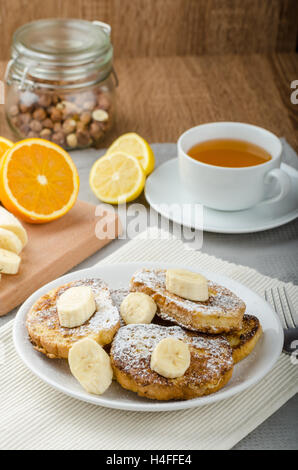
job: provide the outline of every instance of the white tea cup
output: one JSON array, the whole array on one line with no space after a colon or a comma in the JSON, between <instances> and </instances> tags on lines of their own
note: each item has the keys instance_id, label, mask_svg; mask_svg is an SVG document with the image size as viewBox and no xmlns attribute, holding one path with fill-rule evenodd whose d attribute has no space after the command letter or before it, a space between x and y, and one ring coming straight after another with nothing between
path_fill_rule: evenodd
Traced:
<instances>
[{"instance_id":1,"label":"white tea cup","mask_svg":"<svg viewBox=\"0 0 298 470\"><path fill-rule=\"evenodd\" d=\"M286 196L290 188L290 178L280 167L281 163L282 147L279 138L269 131L257 126L235 122L219 122L200 125L188 130L181 135L178 141L179 172L182 183L186 191L197 198L197 202L214 209L226 211L233 211L247 209L261 203L267 204L279 201ZM271 155L271 159L255 166L239 167L235 168L211 165L196 160L188 155L189 150L194 146L202 142L216 139L236 139L252 143L261 147ZM277 195L267 197L276 181L279 189Z\"/></svg>"}]
</instances>

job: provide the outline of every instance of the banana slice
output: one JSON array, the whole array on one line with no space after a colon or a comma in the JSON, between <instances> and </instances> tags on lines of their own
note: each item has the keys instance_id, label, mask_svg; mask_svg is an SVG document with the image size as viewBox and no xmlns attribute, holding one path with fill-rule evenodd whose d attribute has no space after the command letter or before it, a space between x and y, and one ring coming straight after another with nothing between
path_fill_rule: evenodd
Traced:
<instances>
[{"instance_id":1,"label":"banana slice","mask_svg":"<svg viewBox=\"0 0 298 470\"><path fill-rule=\"evenodd\" d=\"M16 254L10 251L0 248L0 272L4 274L17 274L20 266L21 258Z\"/></svg>"},{"instance_id":2,"label":"banana slice","mask_svg":"<svg viewBox=\"0 0 298 470\"><path fill-rule=\"evenodd\" d=\"M190 365L190 353L188 345L181 340L170 337L168 337L159 342L153 351L151 358L151 369L163 376L167 378L175 378L183 376Z\"/></svg>"},{"instance_id":3,"label":"banana slice","mask_svg":"<svg viewBox=\"0 0 298 470\"><path fill-rule=\"evenodd\" d=\"M175 294L185 299L196 301L204 301L208 300L209 296L208 291L208 283L206 278L200 274L185 270L181 269L169 269L166 273L166 289L170 292Z\"/></svg>"},{"instance_id":4,"label":"banana slice","mask_svg":"<svg viewBox=\"0 0 298 470\"><path fill-rule=\"evenodd\" d=\"M126 324L150 324L156 312L157 307L154 301L151 297L146 294L138 292L133 292L128 294L122 302L120 308L120 312L122 317Z\"/></svg>"},{"instance_id":5,"label":"banana slice","mask_svg":"<svg viewBox=\"0 0 298 470\"><path fill-rule=\"evenodd\" d=\"M0 228L3 228L12 232L19 238L22 244L22 249L27 244L28 240L27 232L18 219L12 214L8 211L2 207L0 207Z\"/></svg>"},{"instance_id":6,"label":"banana slice","mask_svg":"<svg viewBox=\"0 0 298 470\"><path fill-rule=\"evenodd\" d=\"M109 356L100 345L90 338L85 338L80 340L73 345L69 352L68 360L71 372L86 391L93 394L100 395L106 391L112 382L113 374Z\"/></svg>"},{"instance_id":7,"label":"banana slice","mask_svg":"<svg viewBox=\"0 0 298 470\"><path fill-rule=\"evenodd\" d=\"M20 240L16 234L6 229L2 228L0 228L0 248L2 248L6 250L11 251L14 253L19 254L22 250L23 246Z\"/></svg>"},{"instance_id":8,"label":"banana slice","mask_svg":"<svg viewBox=\"0 0 298 470\"><path fill-rule=\"evenodd\" d=\"M61 294L57 301L57 308L60 325L68 328L72 328L83 325L94 313L96 309L96 305L93 293L91 287L87 286L79 286L77 287L71 287Z\"/></svg>"}]
</instances>

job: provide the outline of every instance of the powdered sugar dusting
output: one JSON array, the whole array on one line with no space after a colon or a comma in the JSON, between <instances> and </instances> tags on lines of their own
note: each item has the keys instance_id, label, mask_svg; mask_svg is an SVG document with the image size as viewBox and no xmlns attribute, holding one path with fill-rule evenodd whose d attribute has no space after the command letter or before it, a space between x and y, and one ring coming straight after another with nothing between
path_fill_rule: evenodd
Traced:
<instances>
[{"instance_id":1,"label":"powdered sugar dusting","mask_svg":"<svg viewBox=\"0 0 298 470\"><path fill-rule=\"evenodd\" d=\"M181 340L187 343L191 349L191 366L185 373L184 377L187 382L198 384L209 381L216 382L225 371L230 370L233 366L233 360L230 346L226 339L221 336L216 337L192 334L186 332L181 328L177 326L171 327L165 327L153 324L139 325L128 325L120 329L115 336L112 344L111 355L113 361L117 368L133 376L134 379L142 383L157 383L164 384L172 380L167 379L154 372L150 367L151 356L154 349L159 342L163 339L170 336Z\"/></svg>"},{"instance_id":2,"label":"powdered sugar dusting","mask_svg":"<svg viewBox=\"0 0 298 470\"><path fill-rule=\"evenodd\" d=\"M130 292L129 288L122 287L124 288L115 289L111 289L111 296L114 303L119 310L122 302L124 299Z\"/></svg>"},{"instance_id":3,"label":"powdered sugar dusting","mask_svg":"<svg viewBox=\"0 0 298 470\"><path fill-rule=\"evenodd\" d=\"M125 287L117 289L112 289L111 292L111 296L113 301L119 312L120 316L120 327L125 326L125 323L121 316L120 311L120 307L124 299L130 292L128 288L123 288Z\"/></svg>"},{"instance_id":4,"label":"powdered sugar dusting","mask_svg":"<svg viewBox=\"0 0 298 470\"><path fill-rule=\"evenodd\" d=\"M245 303L228 289L211 281L208 281L209 299L205 302L194 301L183 299L171 293L166 290L166 270L143 269L134 274L132 282L132 290L137 290L138 284L142 285L160 295L164 296L166 300L165 303L174 302L176 306L194 314L197 312L202 313L206 315L211 314L225 315L234 311L238 313L239 309L245 309Z\"/></svg>"}]
</instances>

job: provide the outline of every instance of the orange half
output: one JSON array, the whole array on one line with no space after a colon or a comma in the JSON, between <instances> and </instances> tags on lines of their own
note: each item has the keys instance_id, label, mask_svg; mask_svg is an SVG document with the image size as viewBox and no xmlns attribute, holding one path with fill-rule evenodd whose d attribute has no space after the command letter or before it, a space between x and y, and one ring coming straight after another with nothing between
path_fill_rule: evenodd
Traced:
<instances>
[{"instance_id":1,"label":"orange half","mask_svg":"<svg viewBox=\"0 0 298 470\"><path fill-rule=\"evenodd\" d=\"M0 162L6 151L14 145L13 142L5 138L0 136Z\"/></svg>"},{"instance_id":2,"label":"orange half","mask_svg":"<svg viewBox=\"0 0 298 470\"><path fill-rule=\"evenodd\" d=\"M56 144L42 139L33 138L21 141L6 151L1 163L0 174L0 200L7 209L21 219L30 223L45 223L59 218L68 212L73 206L77 198L79 187L79 178L77 170L69 154Z\"/></svg>"}]
</instances>

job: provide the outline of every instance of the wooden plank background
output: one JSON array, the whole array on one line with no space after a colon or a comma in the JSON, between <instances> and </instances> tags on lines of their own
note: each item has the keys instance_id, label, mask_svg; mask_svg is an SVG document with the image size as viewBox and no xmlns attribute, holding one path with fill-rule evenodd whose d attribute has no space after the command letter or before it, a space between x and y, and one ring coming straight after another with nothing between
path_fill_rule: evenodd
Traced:
<instances>
[{"instance_id":1,"label":"wooden plank background","mask_svg":"<svg viewBox=\"0 0 298 470\"><path fill-rule=\"evenodd\" d=\"M281 53L266 55L255 54L247 55L201 56L140 58L119 58L114 62L119 78L119 87L117 91L117 119L115 128L101 144L102 148L108 145L118 136L129 131L136 131L150 142L175 142L180 134L188 128L205 122L226 120L247 122L265 127L280 136L286 137L289 143L298 151L298 105L292 104L290 98L291 92L290 83L298 77L298 55L294 53ZM4 116L4 105L0 109L0 135L13 138ZM0 61L0 77L3 77L6 63Z\"/></svg>"},{"instance_id":2,"label":"wooden plank background","mask_svg":"<svg viewBox=\"0 0 298 470\"><path fill-rule=\"evenodd\" d=\"M16 28L29 21L47 17L74 17L92 20L101 20L111 24L116 57L133 57L158 56L245 53L294 52L296 47L298 20L298 0L293 0L0 0L0 17L1 39L0 60L9 59L12 35Z\"/></svg>"},{"instance_id":3,"label":"wooden plank background","mask_svg":"<svg viewBox=\"0 0 298 470\"><path fill-rule=\"evenodd\" d=\"M42 17L74 17L106 21L112 25L116 59L115 66L120 80L117 102L118 115L116 126L101 146L106 146L116 137L125 132L135 130L151 142L165 142L176 141L179 134L189 127L205 122L227 120L248 122L265 127L280 136L286 137L290 144L298 151L298 120L297 105L291 103L291 82L298 79L298 55L295 51L298 25L298 0L0 0L1 47L0 52L0 79L3 80L6 63L10 55L10 47L13 31L22 24ZM0 105L0 135L13 137L4 117L4 106Z\"/></svg>"}]
</instances>

